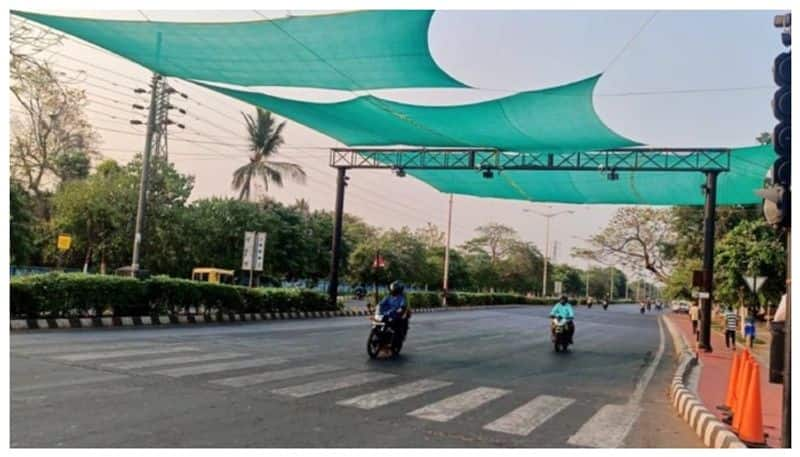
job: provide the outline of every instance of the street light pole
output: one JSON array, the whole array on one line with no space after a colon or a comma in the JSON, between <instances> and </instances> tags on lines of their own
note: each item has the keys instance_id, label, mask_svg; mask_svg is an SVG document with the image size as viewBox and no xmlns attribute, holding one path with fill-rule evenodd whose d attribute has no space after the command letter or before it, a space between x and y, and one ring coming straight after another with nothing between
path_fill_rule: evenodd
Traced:
<instances>
[{"instance_id":1,"label":"street light pole","mask_svg":"<svg viewBox=\"0 0 800 457\"><path fill-rule=\"evenodd\" d=\"M448 219L446 237L443 278L443 292L442 305L447 307L447 299L449 284L449 260L451 232L452 213L453 203L453 194L450 194L449 199Z\"/></svg>"},{"instance_id":2,"label":"street light pole","mask_svg":"<svg viewBox=\"0 0 800 457\"><path fill-rule=\"evenodd\" d=\"M543 255L544 259L542 293L542 297L547 297L547 292L548 267L549 255L549 233L550 219L561 214L572 214L575 212L571 210L560 211L553 213L543 213L529 209L523 209L523 212L528 212L536 214L545 218L546 220L546 235Z\"/></svg>"}]
</instances>

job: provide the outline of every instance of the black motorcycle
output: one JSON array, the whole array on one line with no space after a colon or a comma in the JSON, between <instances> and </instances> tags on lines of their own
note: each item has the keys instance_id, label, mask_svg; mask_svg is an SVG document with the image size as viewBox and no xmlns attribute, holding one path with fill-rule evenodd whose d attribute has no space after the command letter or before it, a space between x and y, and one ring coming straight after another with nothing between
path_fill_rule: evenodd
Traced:
<instances>
[{"instance_id":1,"label":"black motorcycle","mask_svg":"<svg viewBox=\"0 0 800 457\"><path fill-rule=\"evenodd\" d=\"M370 314L370 319L372 326L367 343L367 353L371 359L375 359L381 356L396 357L401 352L405 337L405 331L403 331L403 326L407 326L409 317L406 308L398 313L393 313L393 316L387 316L381 315L377 310L374 314Z\"/></svg>"}]
</instances>

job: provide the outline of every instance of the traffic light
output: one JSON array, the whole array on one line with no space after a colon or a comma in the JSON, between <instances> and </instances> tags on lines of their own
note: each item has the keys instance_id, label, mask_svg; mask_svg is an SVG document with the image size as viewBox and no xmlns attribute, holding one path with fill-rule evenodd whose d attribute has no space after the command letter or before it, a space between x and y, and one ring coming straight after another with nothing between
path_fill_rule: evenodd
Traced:
<instances>
[{"instance_id":1,"label":"traffic light","mask_svg":"<svg viewBox=\"0 0 800 457\"><path fill-rule=\"evenodd\" d=\"M763 209L766 220L773 225L783 227L790 227L791 187L791 50L781 53L775 58L773 68L773 77L778 88L774 94L772 101L772 108L774 116L778 122L773 131L772 138L772 144L777 156L771 171L771 181L766 188L760 190L756 193L764 198ZM791 13L775 16L774 26L783 28L782 37L782 43L787 47L791 45Z\"/></svg>"}]
</instances>

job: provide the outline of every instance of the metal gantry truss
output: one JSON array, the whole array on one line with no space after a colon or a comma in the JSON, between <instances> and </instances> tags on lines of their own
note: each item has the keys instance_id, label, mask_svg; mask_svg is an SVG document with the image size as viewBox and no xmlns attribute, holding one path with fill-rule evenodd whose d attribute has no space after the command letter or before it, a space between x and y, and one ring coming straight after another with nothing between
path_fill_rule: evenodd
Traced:
<instances>
[{"instance_id":1,"label":"metal gantry truss","mask_svg":"<svg viewBox=\"0 0 800 457\"><path fill-rule=\"evenodd\" d=\"M330 152L330 166L335 168L358 169L431 170L498 170L600 171L605 172L622 171L725 172L730 170L730 148L645 148L615 149L581 152L511 152L492 149L422 148L332 148Z\"/></svg>"},{"instance_id":2,"label":"metal gantry truss","mask_svg":"<svg viewBox=\"0 0 800 457\"><path fill-rule=\"evenodd\" d=\"M619 180L618 172L698 172L706 175L706 183L701 187L705 195L704 220L704 288L708 295L703 305L705 315L710 315L710 304L713 298L713 256L716 204L717 178L720 173L730 171L731 153L730 148L632 148L577 152L554 151L532 152L511 152L488 148L385 148L362 147L358 148L331 148L329 166L337 169L336 205L334 216L330 278L328 291L331 303L337 304L344 193L348 178L346 174L348 169L390 169L402 177L406 171L421 170L481 171L484 177L491 178L494 172L511 171L592 171L606 174L609 180ZM708 352L712 350L710 343L710 329L706 325L701 332L701 348Z\"/></svg>"}]
</instances>

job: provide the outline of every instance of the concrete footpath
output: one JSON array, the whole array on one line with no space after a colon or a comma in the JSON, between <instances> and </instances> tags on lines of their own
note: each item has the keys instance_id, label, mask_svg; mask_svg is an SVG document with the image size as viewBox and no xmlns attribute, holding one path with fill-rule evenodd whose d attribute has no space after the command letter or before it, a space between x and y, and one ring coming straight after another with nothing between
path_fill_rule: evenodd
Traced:
<instances>
[{"instance_id":1,"label":"concrete footpath","mask_svg":"<svg viewBox=\"0 0 800 457\"><path fill-rule=\"evenodd\" d=\"M679 329L692 348L699 355L699 378L697 382L697 394L708 409L722 420L722 411L716 407L724 404L729 377L730 366L735 352L725 346L724 334L712 330L711 341L713 353L707 353L696 349L696 339L692 333L691 322L687 315L670 314L665 316ZM781 409L783 386L779 384L772 384L768 382L768 358L761 354L755 354L761 365L761 390L764 432L768 434L767 443L769 447L780 447L781 429ZM744 345L737 344L737 351L744 350Z\"/></svg>"}]
</instances>

